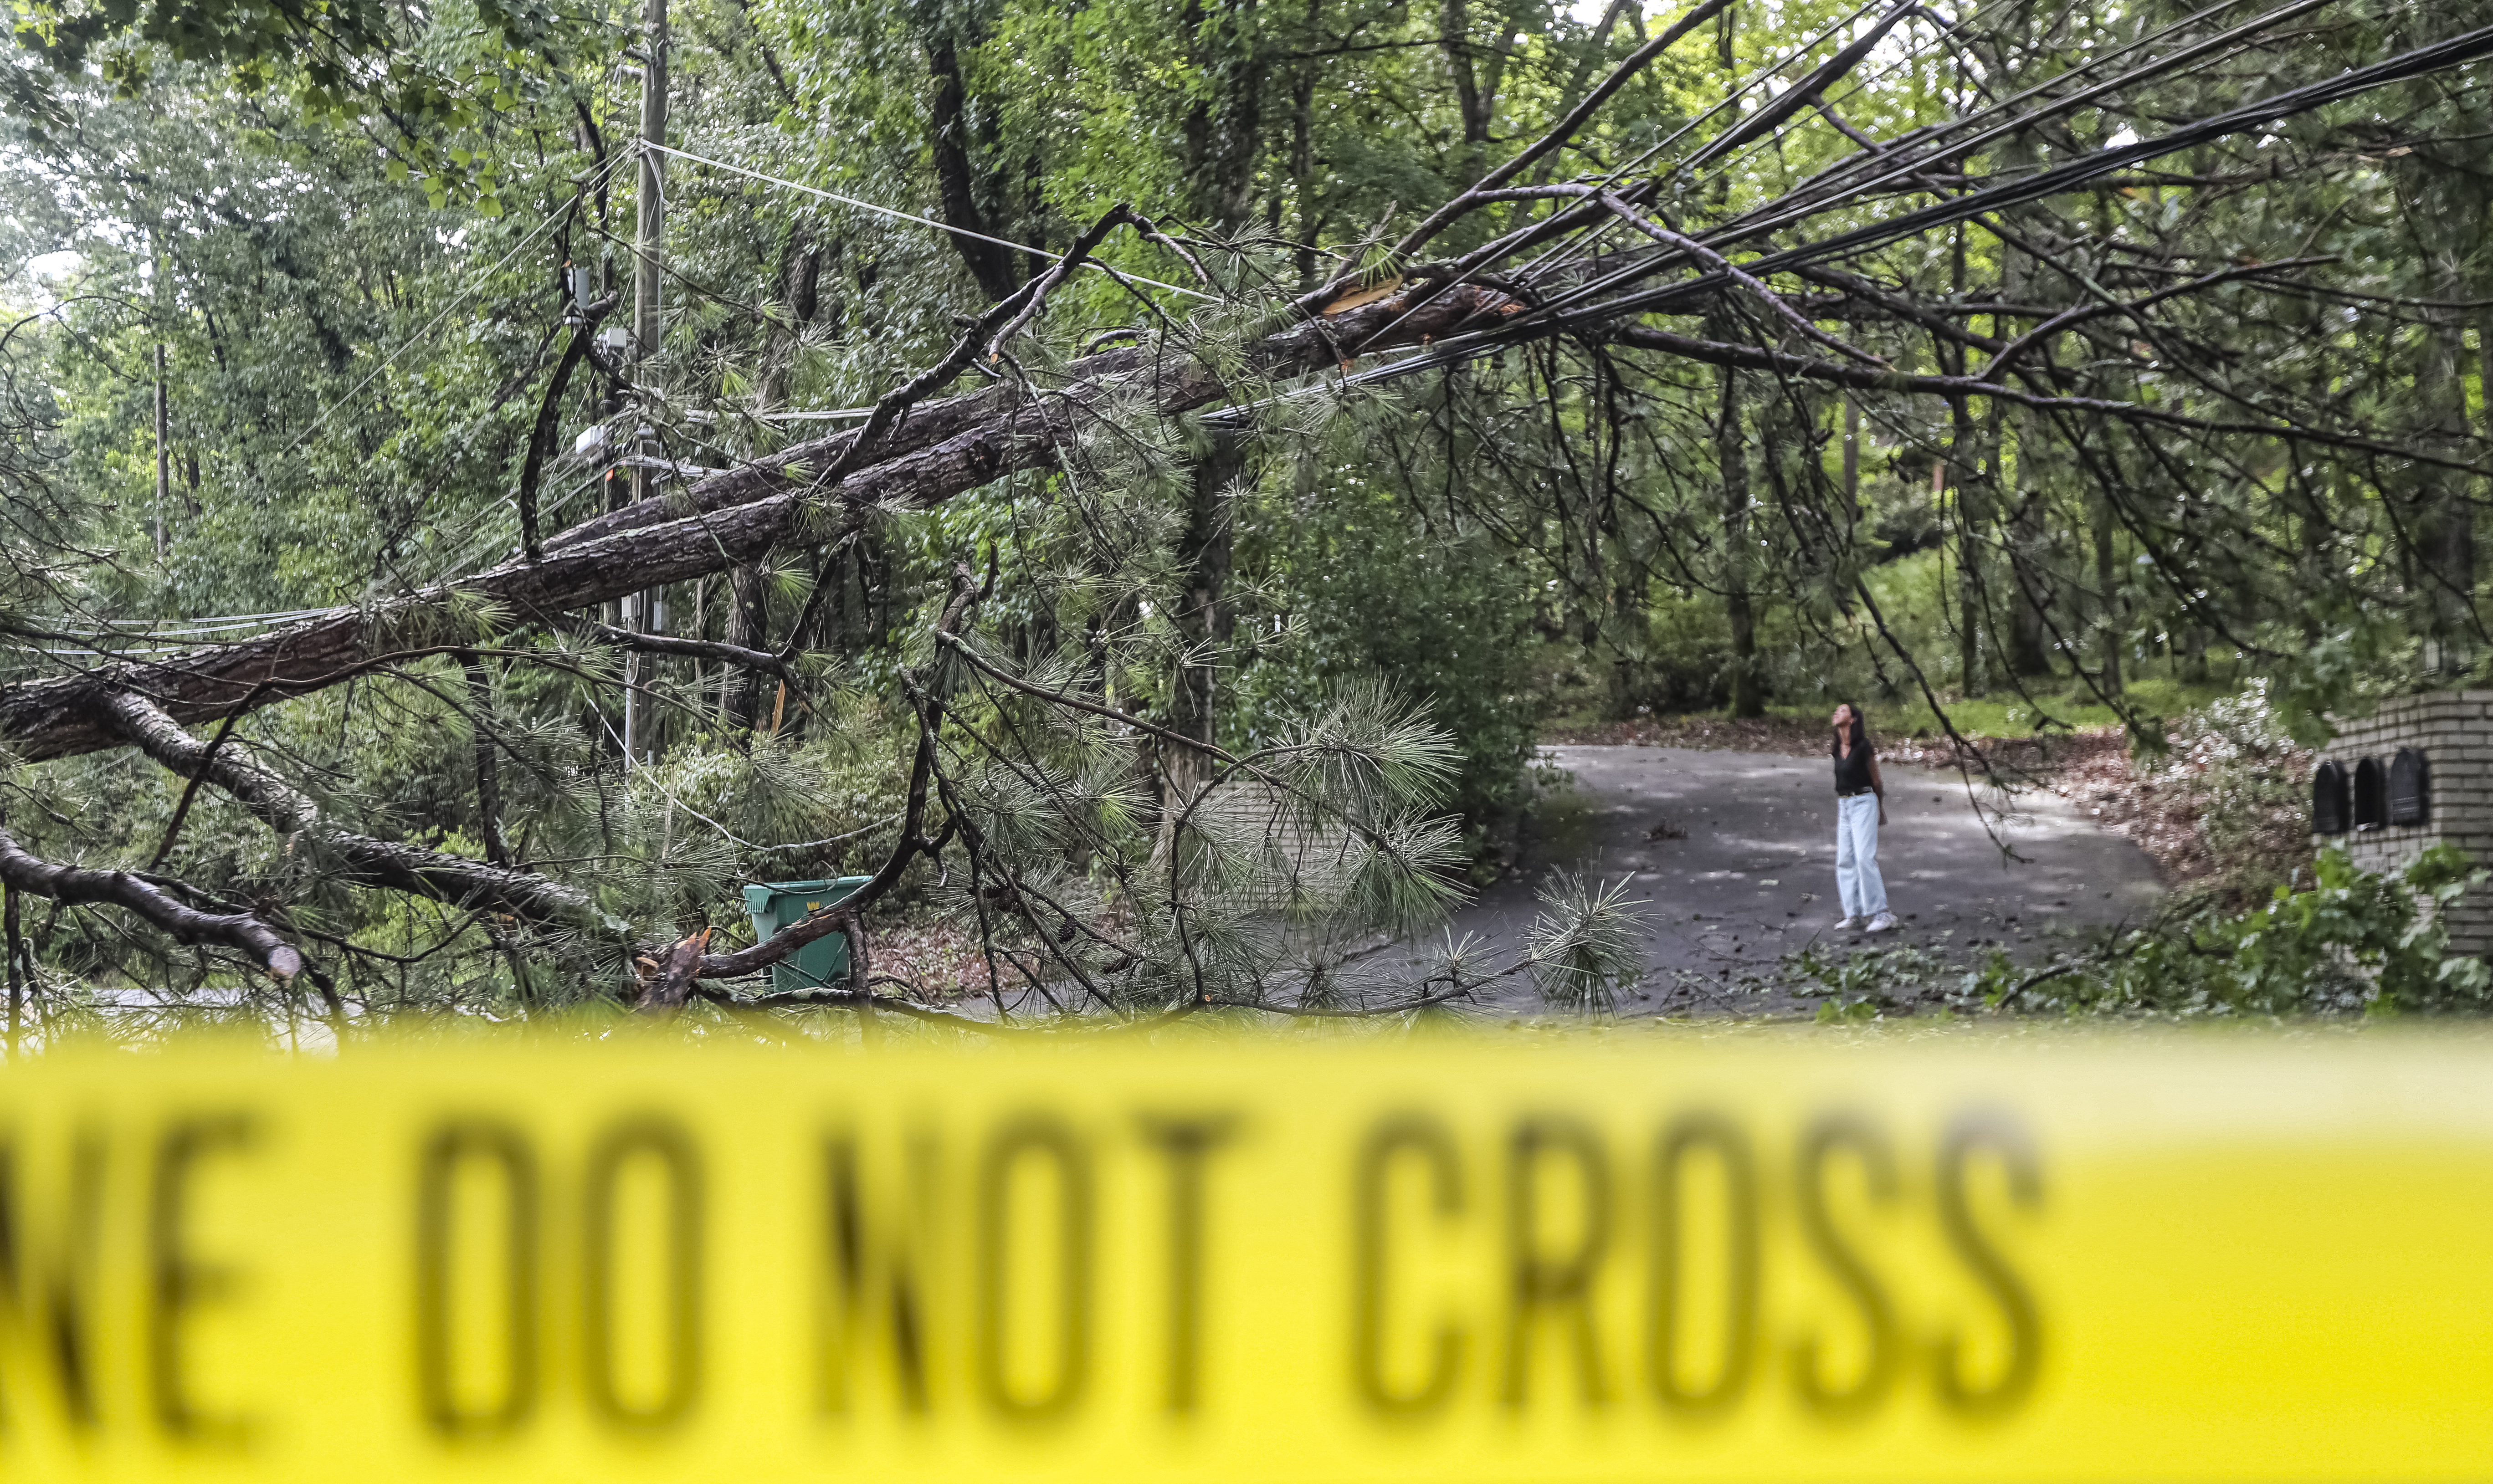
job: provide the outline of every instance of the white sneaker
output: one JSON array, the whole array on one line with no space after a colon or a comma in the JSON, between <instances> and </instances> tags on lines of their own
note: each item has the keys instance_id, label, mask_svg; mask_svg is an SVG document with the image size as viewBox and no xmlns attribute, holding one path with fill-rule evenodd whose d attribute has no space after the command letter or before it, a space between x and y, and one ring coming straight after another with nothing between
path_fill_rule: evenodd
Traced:
<instances>
[{"instance_id":1,"label":"white sneaker","mask_svg":"<svg viewBox=\"0 0 2493 1484\"><path fill-rule=\"evenodd\" d=\"M1847 914L1834 922L1833 931L1840 933L1853 931L1861 925L1861 919L1855 916Z\"/></svg>"},{"instance_id":2,"label":"white sneaker","mask_svg":"<svg viewBox=\"0 0 2493 1484\"><path fill-rule=\"evenodd\" d=\"M1898 921L1891 912L1882 911L1875 916L1867 925L1865 932L1875 934L1892 930L1898 926Z\"/></svg>"}]
</instances>

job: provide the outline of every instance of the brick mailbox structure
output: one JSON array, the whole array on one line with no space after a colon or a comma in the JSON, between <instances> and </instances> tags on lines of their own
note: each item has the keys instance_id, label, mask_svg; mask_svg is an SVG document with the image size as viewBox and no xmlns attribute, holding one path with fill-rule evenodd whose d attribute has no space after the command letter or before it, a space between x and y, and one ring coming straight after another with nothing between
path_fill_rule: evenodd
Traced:
<instances>
[{"instance_id":1,"label":"brick mailbox structure","mask_svg":"<svg viewBox=\"0 0 2493 1484\"><path fill-rule=\"evenodd\" d=\"M2315 847L2344 847L2355 866L2388 875L2401 870L2428 846L2445 840L2461 847L2479 864L2493 864L2493 691L2445 691L2386 699L2371 717L2342 722L2309 782ZM2448 917L2451 952L2493 956L2493 892L2479 888L2450 905Z\"/></svg>"}]
</instances>

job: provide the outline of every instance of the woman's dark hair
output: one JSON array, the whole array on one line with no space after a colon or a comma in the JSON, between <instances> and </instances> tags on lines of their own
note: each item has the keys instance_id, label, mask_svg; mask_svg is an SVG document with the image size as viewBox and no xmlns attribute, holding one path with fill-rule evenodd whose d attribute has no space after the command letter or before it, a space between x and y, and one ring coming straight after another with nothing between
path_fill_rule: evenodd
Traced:
<instances>
[{"instance_id":1,"label":"woman's dark hair","mask_svg":"<svg viewBox=\"0 0 2493 1484\"><path fill-rule=\"evenodd\" d=\"M1860 750L1869 746L1864 709L1856 702L1847 701L1839 703L1848 708L1850 715L1850 728L1849 745L1851 749ZM1838 743L1830 739L1830 755L1841 757L1843 752Z\"/></svg>"}]
</instances>

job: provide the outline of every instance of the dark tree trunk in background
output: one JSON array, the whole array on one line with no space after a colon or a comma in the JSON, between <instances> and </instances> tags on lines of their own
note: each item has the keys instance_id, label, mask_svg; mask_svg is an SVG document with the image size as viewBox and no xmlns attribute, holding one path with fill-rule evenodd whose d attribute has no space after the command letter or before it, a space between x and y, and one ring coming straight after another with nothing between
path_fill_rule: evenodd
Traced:
<instances>
[{"instance_id":1,"label":"dark tree trunk in background","mask_svg":"<svg viewBox=\"0 0 2493 1484\"><path fill-rule=\"evenodd\" d=\"M1311 292L1316 286L1317 241L1325 223L1315 208L1315 176L1313 143L1313 105L1321 62L1310 54L1299 62L1292 80L1292 124L1289 167L1293 198L1297 287L1302 294ZM1322 15L1322 0L1307 0L1301 45L1312 52Z\"/></svg>"},{"instance_id":2,"label":"dark tree trunk in background","mask_svg":"<svg viewBox=\"0 0 2493 1484\"><path fill-rule=\"evenodd\" d=\"M2464 463L2475 460L2464 379L2466 305L2478 296L2478 276L2468 271L2493 244L2493 183L2482 174L2479 149L2454 141L2435 141L2402 156L2388 176L2398 190L2400 224L2426 269L2431 295L2442 304L2422 309L2422 342L2415 372L2415 397L2424 420L2422 444L2441 459ZM2414 575L2414 625L2425 637L2430 667L2446 676L2464 675L2473 666L2480 623L2474 600L2478 574L2474 480L2451 469L2416 466L2411 470L2410 568ZM2433 88L2417 84L2405 92L2418 104L2433 95ZM2478 344L2482 364L2493 367L2493 344ZM2484 387L2488 415L2493 415L2493 381Z\"/></svg>"},{"instance_id":3,"label":"dark tree trunk in background","mask_svg":"<svg viewBox=\"0 0 2493 1484\"><path fill-rule=\"evenodd\" d=\"M1467 177L1478 174L1482 158L1490 139L1505 65L1519 32L1512 13L1501 15L1499 40L1484 52L1471 42L1469 0L1442 0L1440 11L1440 42L1456 92L1465 149L1458 172Z\"/></svg>"},{"instance_id":4,"label":"dark tree trunk in background","mask_svg":"<svg viewBox=\"0 0 2493 1484\"><path fill-rule=\"evenodd\" d=\"M1186 163L1195 215L1218 231L1236 231L1253 221L1263 97L1269 59L1258 29L1257 0L1188 0L1182 13L1187 43L1210 85L1189 110L1185 124Z\"/></svg>"},{"instance_id":5,"label":"dark tree trunk in background","mask_svg":"<svg viewBox=\"0 0 2493 1484\"><path fill-rule=\"evenodd\" d=\"M2420 474L2424 487L2415 524L2422 629L2437 646L2437 668L2448 676L2465 673L2472 666L2477 625L2474 597L2477 576L2475 508L2469 480L2449 470L2436 469ZM2438 450L2444 457L2464 460L2470 453L2466 397L2461 369L2464 359L2461 322L2444 311L2427 329L2423 363L2418 376L2418 394L2435 412ZM2445 290L2454 289L2464 282L2452 271L2442 278Z\"/></svg>"},{"instance_id":6,"label":"dark tree trunk in background","mask_svg":"<svg viewBox=\"0 0 2493 1484\"><path fill-rule=\"evenodd\" d=\"M1843 400L1841 460L1842 489L1845 502L1845 518L1848 527L1857 521L1859 514L1860 436L1859 401L1848 393Z\"/></svg>"},{"instance_id":7,"label":"dark tree trunk in background","mask_svg":"<svg viewBox=\"0 0 2493 1484\"><path fill-rule=\"evenodd\" d=\"M766 567L755 562L735 568L731 581L732 602L728 641L745 648L762 649L771 648L769 580ZM728 683L725 709L730 726L749 729L760 718L761 673L748 668L738 668Z\"/></svg>"},{"instance_id":8,"label":"dark tree trunk in background","mask_svg":"<svg viewBox=\"0 0 2493 1484\"><path fill-rule=\"evenodd\" d=\"M496 746L493 736L494 692L490 674L480 656L471 653L461 655L472 715L471 724L477 802L482 843L487 862L500 868L511 863L502 831Z\"/></svg>"},{"instance_id":9,"label":"dark tree trunk in background","mask_svg":"<svg viewBox=\"0 0 2493 1484\"><path fill-rule=\"evenodd\" d=\"M2012 672L2021 677L2048 676L2052 671L2046 608L2055 587L2051 558L2056 547L2046 527L2044 483L2030 461L2028 450L2038 448L2041 440L2032 436L2032 418L2021 419L2018 481L2009 523L2012 537L2011 626L2006 659Z\"/></svg>"},{"instance_id":10,"label":"dark tree trunk in background","mask_svg":"<svg viewBox=\"0 0 2493 1484\"><path fill-rule=\"evenodd\" d=\"M1253 0L1189 0L1183 13L1188 45L1211 85L1190 110L1186 123L1187 172L1194 214L1217 230L1233 230L1253 220L1262 99L1269 65ZM1175 622L1189 652L1172 686L1168 727L1183 737L1210 743L1218 730L1217 671L1232 635L1233 613L1225 592L1233 564L1230 493L1247 469L1246 452L1235 436L1217 433L1191 472L1187 522L1177 550L1186 593ZM1200 755L1173 747L1162 761L1162 784L1170 801L1188 799L1209 776Z\"/></svg>"},{"instance_id":11,"label":"dark tree trunk in background","mask_svg":"<svg viewBox=\"0 0 2493 1484\"><path fill-rule=\"evenodd\" d=\"M930 140L939 188L941 217L946 223L964 231L1001 238L1000 226L1007 224L980 208L978 184L981 176L973 153L974 138L963 74L951 36L940 33L927 42L926 48L934 91L930 108ZM1010 247L946 233L988 300L1001 300L1019 286L1021 280Z\"/></svg>"},{"instance_id":12,"label":"dark tree trunk in background","mask_svg":"<svg viewBox=\"0 0 2493 1484\"><path fill-rule=\"evenodd\" d=\"M1718 371L1720 401L1716 444L1721 489L1724 597L1732 648L1729 698L1732 715L1744 718L1762 716L1765 697L1758 669L1753 590L1754 562L1748 526L1750 496L1738 373L1727 367Z\"/></svg>"},{"instance_id":13,"label":"dark tree trunk in background","mask_svg":"<svg viewBox=\"0 0 2493 1484\"><path fill-rule=\"evenodd\" d=\"M800 220L791 228L780 269L780 299L787 322L773 324L767 335L757 400L761 411L769 412L784 408L801 337L820 315L822 272L827 255L810 223ZM756 651L771 649L769 575L764 563L749 563L734 569L730 581L729 641ZM729 727L749 729L760 720L761 676L756 670L738 667L723 679L722 712Z\"/></svg>"},{"instance_id":14,"label":"dark tree trunk in background","mask_svg":"<svg viewBox=\"0 0 2493 1484\"><path fill-rule=\"evenodd\" d=\"M1982 487L1979 432L1967 396L1950 396L1950 438L1943 484L1954 491L1959 541L1958 609L1962 690L1967 697L1983 695L1986 688L1980 640L1984 606L1982 534L1989 514ZM1951 292L1961 298L1966 288L1965 232L1961 224L1953 234ZM1941 366L1950 375L1966 375L1966 353L1961 343L1942 340L1937 342Z\"/></svg>"},{"instance_id":15,"label":"dark tree trunk in background","mask_svg":"<svg viewBox=\"0 0 2493 1484\"><path fill-rule=\"evenodd\" d=\"M1984 602L1981 530L1986 513L1979 477L1967 477L1968 468L1979 457L1978 432L1966 397L1951 398L1951 433L1944 481L1954 493L1959 540L1958 593L1960 666L1964 695L1980 696L1987 690L1980 640ZM1962 374L1962 356L1957 356L1951 373Z\"/></svg>"},{"instance_id":16,"label":"dark tree trunk in background","mask_svg":"<svg viewBox=\"0 0 2493 1484\"><path fill-rule=\"evenodd\" d=\"M2011 590L2007 597L2010 620L2006 658L2009 670L2018 677L2047 676L2051 670L2047 606L2054 598L2062 549L2048 530L2045 516L2049 486L2047 463L2048 433L2043 417L2029 408L2013 413L2017 470L2008 517ZM2012 303L2029 302L2040 287L2024 252L2002 246L2002 297ZM1995 436L1992 452L1995 469L2005 463L2005 441ZM2031 149L2020 150L2011 168L2032 168ZM1995 401L1995 419L2000 410Z\"/></svg>"},{"instance_id":17,"label":"dark tree trunk in background","mask_svg":"<svg viewBox=\"0 0 2493 1484\"><path fill-rule=\"evenodd\" d=\"M2119 593L2121 574L2117 555L2117 519L2109 499L2098 494L2090 504L2095 574L2101 607L2101 684L2108 692L2118 693L2123 687L2123 649L2125 645L2125 616Z\"/></svg>"},{"instance_id":18,"label":"dark tree trunk in background","mask_svg":"<svg viewBox=\"0 0 2493 1484\"><path fill-rule=\"evenodd\" d=\"M1248 470L1245 449L1237 438L1216 435L1211 449L1194 466L1187 527L1177 553L1186 577L1182 604L1173 618L1187 653L1172 687L1168 727L1181 736L1206 743L1216 740L1218 719L1217 670L1233 634L1233 611L1225 597L1232 565L1230 492ZM1200 755L1179 747L1168 752L1162 771L1172 801L1188 799L1210 775Z\"/></svg>"},{"instance_id":19,"label":"dark tree trunk in background","mask_svg":"<svg viewBox=\"0 0 2493 1484\"><path fill-rule=\"evenodd\" d=\"M26 989L22 975L23 957L19 898L15 887L0 882L0 951L5 951L8 1004L7 1054L13 1064L20 1052Z\"/></svg>"},{"instance_id":20,"label":"dark tree trunk in background","mask_svg":"<svg viewBox=\"0 0 2493 1484\"><path fill-rule=\"evenodd\" d=\"M1443 0L1440 13L1440 42L1456 92L1465 144L1476 147L1488 139L1488 104L1484 99L1468 40L1469 16L1467 0Z\"/></svg>"}]
</instances>

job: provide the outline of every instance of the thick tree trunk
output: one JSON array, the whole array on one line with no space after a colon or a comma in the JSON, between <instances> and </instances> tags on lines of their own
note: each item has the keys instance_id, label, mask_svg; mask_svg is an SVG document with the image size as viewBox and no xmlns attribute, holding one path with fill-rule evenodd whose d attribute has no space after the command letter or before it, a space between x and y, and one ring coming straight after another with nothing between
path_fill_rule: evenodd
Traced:
<instances>
[{"instance_id":1,"label":"thick tree trunk","mask_svg":"<svg viewBox=\"0 0 2493 1484\"><path fill-rule=\"evenodd\" d=\"M968 115L966 84L952 37L940 33L925 44L933 86L929 117L931 149L938 181L941 216L949 225L989 238L1001 238L1002 223L991 219L978 202L979 170L972 156L972 130ZM991 301L1000 301L1021 285L1012 249L995 242L946 233L983 293Z\"/></svg>"},{"instance_id":2,"label":"thick tree trunk","mask_svg":"<svg viewBox=\"0 0 2493 1484\"><path fill-rule=\"evenodd\" d=\"M1729 697L1731 713L1738 718L1762 716L1765 697L1757 661L1753 588L1754 563L1749 527L1750 492L1738 372L1727 367L1719 371L1720 405L1715 440L1720 481L1720 513L1724 547L1723 588L1732 649Z\"/></svg>"},{"instance_id":3,"label":"thick tree trunk","mask_svg":"<svg viewBox=\"0 0 2493 1484\"><path fill-rule=\"evenodd\" d=\"M1234 612L1225 596L1232 566L1232 495L1248 469L1245 447L1237 437L1220 434L1193 469L1188 522L1178 552L1186 584L1182 602L1173 617L1186 653L1172 686L1168 727L1182 737L1207 744L1216 741L1219 709L1218 672L1233 634ZM1163 774L1172 804L1189 801L1209 776L1202 754L1173 747L1164 754Z\"/></svg>"},{"instance_id":4,"label":"thick tree trunk","mask_svg":"<svg viewBox=\"0 0 2493 1484\"><path fill-rule=\"evenodd\" d=\"M2117 557L2117 519L2109 498L2098 493L2090 510L2095 576L2101 608L2099 619L2101 631L2101 684L2109 693L2118 694L2123 689L2123 650L2125 646L2125 614L2119 594L2121 573Z\"/></svg>"}]
</instances>

